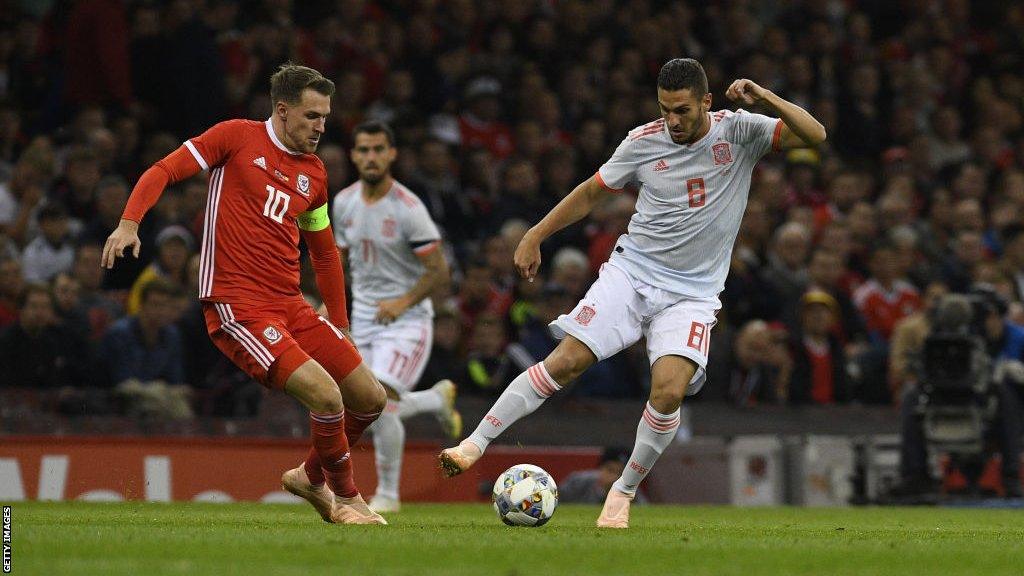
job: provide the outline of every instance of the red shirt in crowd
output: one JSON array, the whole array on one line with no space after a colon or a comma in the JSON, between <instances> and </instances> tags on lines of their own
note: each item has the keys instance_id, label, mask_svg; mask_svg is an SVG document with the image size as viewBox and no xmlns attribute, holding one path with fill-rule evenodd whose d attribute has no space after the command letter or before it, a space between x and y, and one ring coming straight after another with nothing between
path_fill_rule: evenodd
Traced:
<instances>
[{"instance_id":1,"label":"red shirt in crowd","mask_svg":"<svg viewBox=\"0 0 1024 576\"><path fill-rule=\"evenodd\" d=\"M854 301L864 319L869 333L877 334L888 342L896 324L899 320L916 312L922 305L919 293L911 284L901 280L897 280L892 283L891 289L887 290L876 280L872 278L859 287L854 293Z\"/></svg>"}]
</instances>

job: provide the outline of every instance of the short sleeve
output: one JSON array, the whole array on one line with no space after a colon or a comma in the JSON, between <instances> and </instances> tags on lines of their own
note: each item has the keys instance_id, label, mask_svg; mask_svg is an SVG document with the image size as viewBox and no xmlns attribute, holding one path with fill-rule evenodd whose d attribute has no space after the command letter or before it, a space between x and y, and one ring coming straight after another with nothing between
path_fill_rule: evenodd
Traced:
<instances>
[{"instance_id":1,"label":"short sleeve","mask_svg":"<svg viewBox=\"0 0 1024 576\"><path fill-rule=\"evenodd\" d=\"M779 118L772 118L761 114L745 112L747 111L740 109L735 112L735 137L737 143L751 147L757 157L762 156L770 150L779 151L781 143L781 131L783 124Z\"/></svg>"},{"instance_id":2,"label":"short sleeve","mask_svg":"<svg viewBox=\"0 0 1024 576\"><path fill-rule=\"evenodd\" d=\"M636 141L627 136L619 145L609 160L603 164L595 175L601 185L610 190L616 192L620 191L628 184L637 180L636 172L639 165L639 158L635 151Z\"/></svg>"},{"instance_id":3,"label":"short sleeve","mask_svg":"<svg viewBox=\"0 0 1024 576\"><path fill-rule=\"evenodd\" d=\"M438 228L431 218L423 202L416 202L406 213L404 220L404 232L407 240L417 253L426 252L432 249L432 245L441 239Z\"/></svg>"},{"instance_id":4,"label":"short sleeve","mask_svg":"<svg viewBox=\"0 0 1024 576\"><path fill-rule=\"evenodd\" d=\"M346 236L346 230L342 216L342 211L344 206L343 195L341 192L335 196L331 215L334 222L333 230L336 244L339 248L348 248L350 244Z\"/></svg>"},{"instance_id":5,"label":"short sleeve","mask_svg":"<svg viewBox=\"0 0 1024 576\"><path fill-rule=\"evenodd\" d=\"M209 170L214 167L222 165L231 154L237 145L244 140L243 129L245 121L237 120L229 120L215 125L202 134L185 141L184 145L203 170Z\"/></svg>"}]
</instances>

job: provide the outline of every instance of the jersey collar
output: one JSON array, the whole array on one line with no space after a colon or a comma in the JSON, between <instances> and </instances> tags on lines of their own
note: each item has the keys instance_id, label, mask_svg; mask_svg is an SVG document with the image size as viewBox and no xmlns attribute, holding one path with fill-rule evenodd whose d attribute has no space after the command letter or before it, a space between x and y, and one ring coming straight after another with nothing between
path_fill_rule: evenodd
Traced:
<instances>
[{"instance_id":1,"label":"jersey collar","mask_svg":"<svg viewBox=\"0 0 1024 576\"><path fill-rule=\"evenodd\" d=\"M707 114L709 125L708 132L704 134L701 138L691 143L682 145L689 149L693 149L698 147L708 141L708 137L711 135L715 128L716 124L710 110ZM671 140L671 136L668 132L667 122L665 129Z\"/></svg>"},{"instance_id":2,"label":"jersey collar","mask_svg":"<svg viewBox=\"0 0 1024 576\"><path fill-rule=\"evenodd\" d=\"M279 140L274 131L271 119L269 117L265 122L265 126L269 137L275 146L281 150L291 155L297 156L303 154L300 152L295 152L289 149Z\"/></svg>"}]
</instances>

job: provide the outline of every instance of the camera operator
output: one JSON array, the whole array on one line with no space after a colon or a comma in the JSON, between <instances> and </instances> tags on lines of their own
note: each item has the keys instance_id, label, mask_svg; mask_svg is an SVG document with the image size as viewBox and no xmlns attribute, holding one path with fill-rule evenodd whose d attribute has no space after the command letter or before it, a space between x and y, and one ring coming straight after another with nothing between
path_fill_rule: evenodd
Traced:
<instances>
[{"instance_id":1,"label":"camera operator","mask_svg":"<svg viewBox=\"0 0 1024 576\"><path fill-rule=\"evenodd\" d=\"M950 295L945 297L937 308L929 337L944 338L953 342L963 342L956 356L961 364L948 372L967 372L967 377L973 378L973 397L962 399L965 409L973 402L977 406L993 406L991 417L986 418L982 440L994 443L1002 459L1002 480L1006 497L1021 498L1021 485L1019 473L1022 417L1018 389L1024 379L1024 329L1005 321L1007 306L1004 300L988 288L975 288L970 295ZM926 373L935 374L935 366L927 366L929 362L942 362L942 358L923 357L919 362L917 381L903 393L901 408L901 483L891 492L893 497L911 497L928 495L937 491L938 485L929 473L924 415L933 399L929 397ZM967 474L971 492L976 490L977 474ZM936 390L937 398L944 392ZM940 365L939 373L945 372Z\"/></svg>"}]
</instances>

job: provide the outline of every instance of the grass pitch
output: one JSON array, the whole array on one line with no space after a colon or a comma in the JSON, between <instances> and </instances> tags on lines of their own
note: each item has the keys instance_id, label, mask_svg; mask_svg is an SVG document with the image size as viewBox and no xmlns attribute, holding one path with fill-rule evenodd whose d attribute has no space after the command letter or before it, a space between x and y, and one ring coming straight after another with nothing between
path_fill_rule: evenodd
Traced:
<instances>
[{"instance_id":1,"label":"grass pitch","mask_svg":"<svg viewBox=\"0 0 1024 576\"><path fill-rule=\"evenodd\" d=\"M1021 574L1024 566L1024 512L1008 510L874 508L850 509L748 509L705 507L635 506L629 531L610 531L593 528L598 507L561 505L551 522L542 528L513 528L502 525L488 505L406 505L400 514L389 515L390 527L325 525L308 506L255 504L13 503L13 574L142 574L279 575L342 574L359 576L384 574L505 575L667 574L712 575L812 574L816 576L852 574Z\"/></svg>"}]
</instances>

